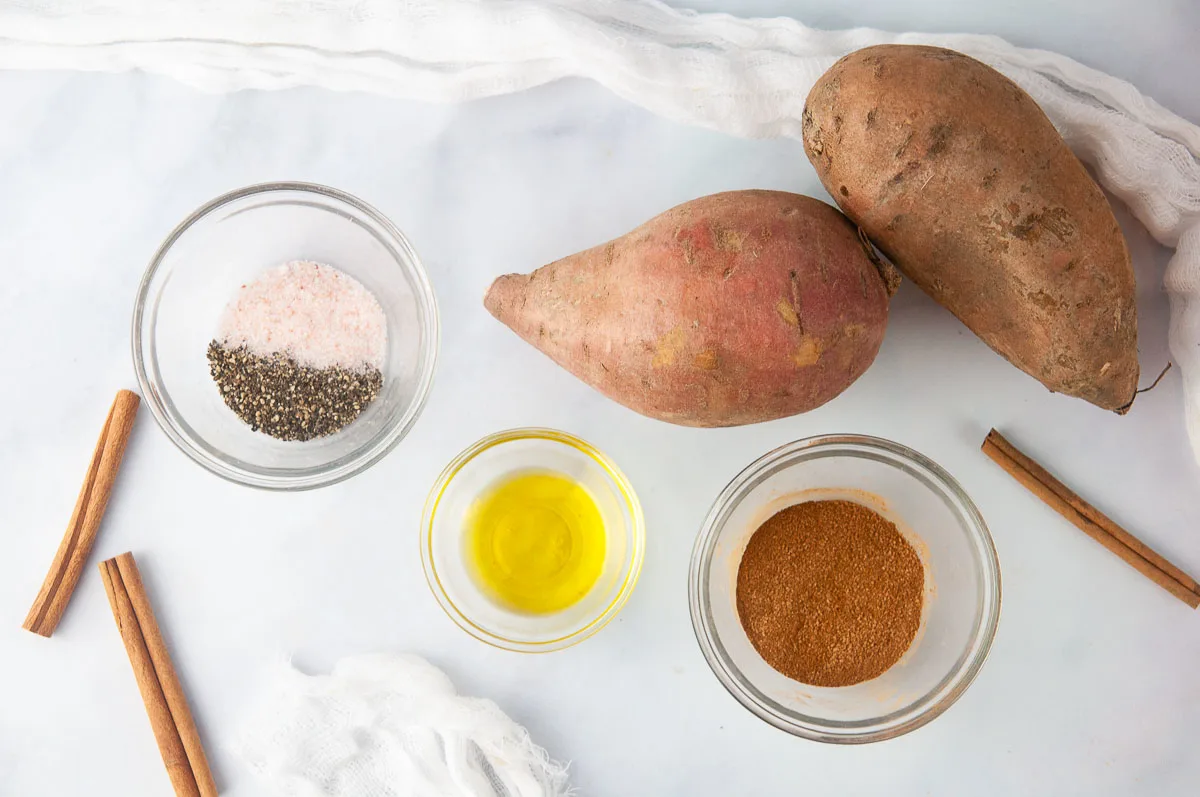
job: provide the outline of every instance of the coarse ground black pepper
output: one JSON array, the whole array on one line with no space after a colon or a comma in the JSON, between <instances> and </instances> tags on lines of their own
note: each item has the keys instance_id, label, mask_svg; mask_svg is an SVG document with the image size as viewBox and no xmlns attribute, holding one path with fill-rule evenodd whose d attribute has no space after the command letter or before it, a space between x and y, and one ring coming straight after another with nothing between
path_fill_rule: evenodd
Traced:
<instances>
[{"instance_id":1,"label":"coarse ground black pepper","mask_svg":"<svg viewBox=\"0 0 1200 797\"><path fill-rule=\"evenodd\" d=\"M266 356L253 354L244 346L230 348L214 340L209 345L207 353L211 376L216 383L225 402L251 429L285 441L305 441L335 433L354 421L377 396L382 386L382 372L376 368L353 370L340 367L315 368L303 366L281 352Z\"/></svg>"},{"instance_id":2,"label":"coarse ground black pepper","mask_svg":"<svg viewBox=\"0 0 1200 797\"><path fill-rule=\"evenodd\" d=\"M753 533L743 554L737 576L736 601L739 618L753 646L771 667L796 681L817 686L847 686L876 678L897 662L911 645L920 623L924 597L924 566L914 549L892 522L866 507L843 499L800 503L774 514Z\"/></svg>"}]
</instances>

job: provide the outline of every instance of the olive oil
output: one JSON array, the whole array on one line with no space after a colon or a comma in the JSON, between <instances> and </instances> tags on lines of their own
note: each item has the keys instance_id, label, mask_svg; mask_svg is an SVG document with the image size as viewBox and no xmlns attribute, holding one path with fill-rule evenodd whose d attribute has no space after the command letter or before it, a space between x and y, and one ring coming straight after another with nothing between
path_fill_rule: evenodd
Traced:
<instances>
[{"instance_id":1,"label":"olive oil","mask_svg":"<svg viewBox=\"0 0 1200 797\"><path fill-rule=\"evenodd\" d=\"M563 475L546 471L525 471L512 475L490 488L477 499L467 512L465 543L468 562L480 587L496 602L512 610L532 614L548 614L566 609L584 597L599 579L605 559L607 544L603 517L590 493L579 483Z\"/></svg>"}]
</instances>

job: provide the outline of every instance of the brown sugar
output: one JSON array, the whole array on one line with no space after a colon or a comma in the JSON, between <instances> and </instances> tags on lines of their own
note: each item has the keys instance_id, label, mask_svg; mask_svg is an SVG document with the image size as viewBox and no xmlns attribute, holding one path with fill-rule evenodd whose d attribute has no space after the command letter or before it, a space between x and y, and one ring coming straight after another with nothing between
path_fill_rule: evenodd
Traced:
<instances>
[{"instance_id":1,"label":"brown sugar","mask_svg":"<svg viewBox=\"0 0 1200 797\"><path fill-rule=\"evenodd\" d=\"M796 681L817 686L847 686L875 678L896 663L911 645L920 624L924 595L924 567L916 552L892 522L867 507L846 500L822 500L796 504L773 515L752 534L742 557L735 587L739 618L753 646L770 666Z\"/></svg>"}]
</instances>

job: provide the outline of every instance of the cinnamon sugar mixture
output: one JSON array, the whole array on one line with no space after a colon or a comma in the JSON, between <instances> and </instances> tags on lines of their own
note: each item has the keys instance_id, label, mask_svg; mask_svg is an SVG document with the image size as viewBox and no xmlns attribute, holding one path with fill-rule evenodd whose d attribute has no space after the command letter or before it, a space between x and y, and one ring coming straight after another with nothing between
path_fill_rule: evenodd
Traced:
<instances>
[{"instance_id":1,"label":"cinnamon sugar mixture","mask_svg":"<svg viewBox=\"0 0 1200 797\"><path fill-rule=\"evenodd\" d=\"M895 664L912 644L920 623L924 596L924 567L916 552L892 522L864 506L846 500L822 500L797 504L778 512L761 525L750 538L739 566L736 588L737 611L752 645L772 668L797 681L816 686L847 686L875 678Z\"/></svg>"}]
</instances>

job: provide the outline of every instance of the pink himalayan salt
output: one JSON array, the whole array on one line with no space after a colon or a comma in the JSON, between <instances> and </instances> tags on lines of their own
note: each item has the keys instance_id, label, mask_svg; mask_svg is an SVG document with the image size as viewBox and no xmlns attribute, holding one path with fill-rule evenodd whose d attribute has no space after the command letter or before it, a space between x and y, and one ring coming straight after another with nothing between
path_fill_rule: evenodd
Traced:
<instances>
[{"instance_id":1,"label":"pink himalayan salt","mask_svg":"<svg viewBox=\"0 0 1200 797\"><path fill-rule=\"evenodd\" d=\"M218 330L218 341L229 347L244 346L253 353L265 356L284 352L302 365L318 368L338 366L348 369L375 368L382 370L387 348L386 316L378 301L361 283L333 267L309 261L293 261L266 271L253 280L241 286L224 310Z\"/></svg>"}]
</instances>

